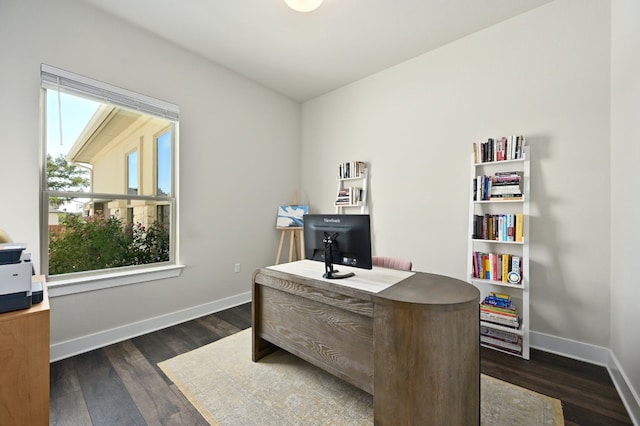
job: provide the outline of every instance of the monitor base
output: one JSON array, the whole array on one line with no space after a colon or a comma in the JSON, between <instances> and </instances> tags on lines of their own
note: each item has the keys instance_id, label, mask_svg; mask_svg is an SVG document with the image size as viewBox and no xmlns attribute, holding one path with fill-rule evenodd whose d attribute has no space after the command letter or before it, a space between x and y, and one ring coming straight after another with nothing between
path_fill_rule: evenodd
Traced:
<instances>
[{"instance_id":1,"label":"monitor base","mask_svg":"<svg viewBox=\"0 0 640 426\"><path fill-rule=\"evenodd\" d=\"M343 274L337 274L338 270L333 270L324 274L323 273L323 278L330 279L339 279L351 277L355 275L355 273L351 272Z\"/></svg>"}]
</instances>

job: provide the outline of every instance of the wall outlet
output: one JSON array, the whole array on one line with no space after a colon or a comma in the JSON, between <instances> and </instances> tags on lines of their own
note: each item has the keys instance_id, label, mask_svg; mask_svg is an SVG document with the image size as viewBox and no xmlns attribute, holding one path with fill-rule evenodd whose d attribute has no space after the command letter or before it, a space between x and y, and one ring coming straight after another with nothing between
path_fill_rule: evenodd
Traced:
<instances>
[{"instance_id":1,"label":"wall outlet","mask_svg":"<svg viewBox=\"0 0 640 426\"><path fill-rule=\"evenodd\" d=\"M239 263L235 263L234 267L234 271L235 273L239 273L241 269L241 264Z\"/></svg>"}]
</instances>

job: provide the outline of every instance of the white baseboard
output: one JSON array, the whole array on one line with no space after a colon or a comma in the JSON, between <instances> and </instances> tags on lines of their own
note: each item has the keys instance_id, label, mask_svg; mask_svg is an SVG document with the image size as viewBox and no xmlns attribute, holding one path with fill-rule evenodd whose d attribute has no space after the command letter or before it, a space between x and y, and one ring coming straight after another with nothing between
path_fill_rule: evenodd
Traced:
<instances>
[{"instance_id":1,"label":"white baseboard","mask_svg":"<svg viewBox=\"0 0 640 426\"><path fill-rule=\"evenodd\" d=\"M532 331L530 334L530 343L531 347L547 352L554 353L566 357L599 365L606 367L613 382L634 425L640 424L640 398L629 382L615 355L610 349L598 346L575 341Z\"/></svg>"},{"instance_id":2,"label":"white baseboard","mask_svg":"<svg viewBox=\"0 0 640 426\"><path fill-rule=\"evenodd\" d=\"M533 331L530 332L530 346L537 349L570 358L590 363L607 367L609 364L609 349L604 347L589 344L546 334Z\"/></svg>"},{"instance_id":3,"label":"white baseboard","mask_svg":"<svg viewBox=\"0 0 640 426\"><path fill-rule=\"evenodd\" d=\"M74 339L52 344L50 348L50 361L53 362L109 345L174 325L242 304L251 301L251 291L230 297L193 307L137 322Z\"/></svg>"},{"instance_id":4,"label":"white baseboard","mask_svg":"<svg viewBox=\"0 0 640 426\"><path fill-rule=\"evenodd\" d=\"M610 374L616 388L630 416L635 426L640 424L640 397L634 389L628 385L630 383L627 376L622 369L614 353L610 351L610 362L608 368Z\"/></svg>"}]
</instances>

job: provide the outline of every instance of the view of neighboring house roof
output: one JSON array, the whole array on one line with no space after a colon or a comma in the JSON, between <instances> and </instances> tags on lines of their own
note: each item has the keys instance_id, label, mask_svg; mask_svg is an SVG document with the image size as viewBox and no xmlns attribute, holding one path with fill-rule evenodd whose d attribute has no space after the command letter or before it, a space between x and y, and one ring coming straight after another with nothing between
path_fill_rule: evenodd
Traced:
<instances>
[{"instance_id":1,"label":"view of neighboring house roof","mask_svg":"<svg viewBox=\"0 0 640 426\"><path fill-rule=\"evenodd\" d=\"M124 131L146 115L114 106L102 104L97 110L80 135L67 155L67 160L72 162L81 163L92 163L94 156L100 152L109 144L125 132Z\"/></svg>"}]
</instances>

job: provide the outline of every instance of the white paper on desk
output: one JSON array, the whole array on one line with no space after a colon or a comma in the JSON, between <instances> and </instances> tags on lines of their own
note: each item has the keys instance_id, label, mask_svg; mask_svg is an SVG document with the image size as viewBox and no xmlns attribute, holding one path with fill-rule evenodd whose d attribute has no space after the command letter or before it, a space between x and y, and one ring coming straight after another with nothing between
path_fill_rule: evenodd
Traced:
<instances>
[{"instance_id":1,"label":"white paper on desk","mask_svg":"<svg viewBox=\"0 0 640 426\"><path fill-rule=\"evenodd\" d=\"M374 267L372 270L351 267L340 265L334 265L334 269L338 270L340 274L351 272L355 273L355 276L342 279L327 279L322 277L325 271L325 266L323 262L308 260L302 260L293 262L269 266L266 269L270 269L314 279L325 281L334 284L374 293L377 293L413 275L415 272L378 267Z\"/></svg>"}]
</instances>

